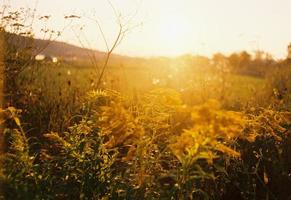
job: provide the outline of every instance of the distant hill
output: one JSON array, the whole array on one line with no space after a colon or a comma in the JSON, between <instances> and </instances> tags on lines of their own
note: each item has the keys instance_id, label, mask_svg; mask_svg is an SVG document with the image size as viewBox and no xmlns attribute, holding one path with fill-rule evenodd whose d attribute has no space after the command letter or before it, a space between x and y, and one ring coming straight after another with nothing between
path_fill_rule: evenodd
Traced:
<instances>
[{"instance_id":1,"label":"distant hill","mask_svg":"<svg viewBox=\"0 0 291 200\"><path fill-rule=\"evenodd\" d=\"M30 47L33 49L33 53L34 55L41 54L48 56L60 57L64 60L86 60L95 55L96 59L100 59L104 57L105 53L101 51L88 49L89 48L84 48L63 42L58 41L54 41L39 39L34 39L26 37L8 33L7 36L8 43L9 45L13 45L17 48L25 48ZM113 54L112 57L117 58L127 58L127 56L123 56L115 54Z\"/></svg>"},{"instance_id":2,"label":"distant hill","mask_svg":"<svg viewBox=\"0 0 291 200\"><path fill-rule=\"evenodd\" d=\"M64 59L71 59L75 58L80 59L89 59L93 54L98 59L104 57L105 53L100 51L83 48L73 45L63 42L55 41L51 41L38 39L34 39L34 45L36 50L41 54L43 54L49 56L61 57Z\"/></svg>"}]
</instances>

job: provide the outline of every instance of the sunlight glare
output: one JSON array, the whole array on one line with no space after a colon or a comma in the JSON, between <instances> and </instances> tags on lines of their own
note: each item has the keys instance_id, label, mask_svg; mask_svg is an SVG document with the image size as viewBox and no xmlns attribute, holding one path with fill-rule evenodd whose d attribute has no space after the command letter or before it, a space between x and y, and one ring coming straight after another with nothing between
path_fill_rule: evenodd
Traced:
<instances>
[{"instance_id":1,"label":"sunlight glare","mask_svg":"<svg viewBox=\"0 0 291 200\"><path fill-rule=\"evenodd\" d=\"M160 42L161 40L160 44L166 47L169 51L171 55L176 55L180 54L185 50L185 46L187 44L187 40L189 40L188 36L190 32L190 28L193 29L190 24L186 17L182 15L168 15L164 17L161 17L159 20L158 31L158 35Z\"/></svg>"}]
</instances>

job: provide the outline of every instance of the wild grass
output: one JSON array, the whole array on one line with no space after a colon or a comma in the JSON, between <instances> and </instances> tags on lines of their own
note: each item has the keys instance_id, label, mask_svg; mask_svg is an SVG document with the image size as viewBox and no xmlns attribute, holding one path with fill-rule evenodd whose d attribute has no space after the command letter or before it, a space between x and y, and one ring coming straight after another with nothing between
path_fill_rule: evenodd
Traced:
<instances>
[{"instance_id":1,"label":"wild grass","mask_svg":"<svg viewBox=\"0 0 291 200\"><path fill-rule=\"evenodd\" d=\"M10 141L9 149L4 158L3 179L5 186L5 198L10 199L188 199L231 199L235 196L241 199L279 198L290 196L288 190L275 187L278 181L284 181L285 185L289 185L291 181L289 175L291 171L289 163L290 147L290 112L281 112L260 108L242 111L231 111L223 109L217 100L208 101L204 104L194 106L186 105L181 98L181 94L172 89L159 88L146 93L136 102L113 90L94 91L87 93L80 110L80 117L68 125L67 130L60 132L48 132L43 135L42 139L32 142L30 137L24 133L15 108L8 110L10 118L15 125L16 129L6 130L6 134Z\"/></svg>"},{"instance_id":2,"label":"wild grass","mask_svg":"<svg viewBox=\"0 0 291 200\"><path fill-rule=\"evenodd\" d=\"M103 200L142 199L146 200L165 199L189 200L194 199L291 199L291 161L290 67L287 63L276 61L260 51L256 58L252 58L247 52L235 53L229 56L215 54L212 59L200 56L187 55L176 58L165 58L161 57L149 59L115 57L109 61L110 49L105 62L98 61L93 67L91 61L69 62L64 60L57 63L47 61L35 62L31 45L33 40L32 26L29 22L34 21L35 11L21 9L12 13L4 7L1 20L0 34L7 43L3 60L4 102L6 107L0 110L1 123L6 146L0 158L1 164L0 176L1 192L0 199L98 199ZM49 38L58 32L46 29ZM38 19L48 22L49 16L43 16ZM95 74L97 70L102 71L101 75ZM19 34L28 38L18 38Z\"/></svg>"}]
</instances>

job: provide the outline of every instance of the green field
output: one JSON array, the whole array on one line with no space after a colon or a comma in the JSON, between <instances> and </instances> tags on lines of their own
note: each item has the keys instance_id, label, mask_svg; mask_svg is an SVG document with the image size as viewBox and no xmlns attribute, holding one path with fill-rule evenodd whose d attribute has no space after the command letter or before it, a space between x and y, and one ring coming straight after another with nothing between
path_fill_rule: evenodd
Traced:
<instances>
[{"instance_id":1,"label":"green field","mask_svg":"<svg viewBox=\"0 0 291 200\"><path fill-rule=\"evenodd\" d=\"M148 91L154 88L161 87L165 87L172 88L180 92L190 91L197 92L207 93L208 96L214 98L218 96L223 86L226 93L239 101L245 102L249 100L261 91L262 91L265 86L265 82L264 78L255 77L243 75L228 74L216 75L215 72L200 72L194 71L186 75L181 72L177 72L173 75L170 69L151 67L144 68L140 67L109 66L106 71L103 83L103 87L109 89L117 90L125 94L131 95L132 93L137 91L141 92ZM74 91L80 94L84 94L88 91L95 88L98 75L93 67L75 67L64 65L60 65L46 64L48 65L33 66L22 73L18 81L18 85L34 89L38 89L48 94L51 93L52 96L56 95L61 91L65 93L67 92ZM158 79L158 83L154 81Z\"/></svg>"}]
</instances>

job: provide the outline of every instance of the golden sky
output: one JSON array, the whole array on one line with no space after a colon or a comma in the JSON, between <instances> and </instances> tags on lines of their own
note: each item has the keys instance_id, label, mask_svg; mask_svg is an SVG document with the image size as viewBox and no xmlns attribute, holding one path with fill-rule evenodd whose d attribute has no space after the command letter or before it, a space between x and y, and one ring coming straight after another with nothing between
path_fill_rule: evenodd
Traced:
<instances>
[{"instance_id":1,"label":"golden sky","mask_svg":"<svg viewBox=\"0 0 291 200\"><path fill-rule=\"evenodd\" d=\"M291 41L291 28L290 24L291 14L291 0L112 0L112 5L125 17L133 15L137 9L132 25L143 23L142 25L132 30L116 50L117 53L136 56L156 56L160 55L173 56L187 53L205 55L209 56L217 52L228 54L232 52L244 50L253 51L258 48L264 50L273 54L275 58L281 58L286 56L286 50L287 46ZM77 28L84 25L82 37L86 39L85 45L95 49L104 50L105 46L101 39L101 36L96 25L86 18L94 16L99 20L103 30L109 42L113 40L117 30L117 26L112 9L106 0L37 0L37 9L39 13L53 15L50 26L60 30L66 23L63 19L64 14L76 14L84 17L80 20L73 21L73 28L67 28L60 40L79 45L79 42L73 32L72 29L76 32ZM9 0L10 4L14 7L24 6L27 7L34 7L36 0Z\"/></svg>"}]
</instances>

